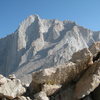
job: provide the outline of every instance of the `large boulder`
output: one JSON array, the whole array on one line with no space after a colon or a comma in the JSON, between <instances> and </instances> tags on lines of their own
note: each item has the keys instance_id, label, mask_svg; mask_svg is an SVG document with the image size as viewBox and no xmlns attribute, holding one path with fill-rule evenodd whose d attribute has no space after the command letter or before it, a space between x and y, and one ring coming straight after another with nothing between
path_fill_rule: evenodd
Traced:
<instances>
[{"instance_id":1,"label":"large boulder","mask_svg":"<svg viewBox=\"0 0 100 100\"><path fill-rule=\"evenodd\" d=\"M0 98L1 98L5 97L9 99L13 99L21 95L26 92L25 88L23 87L20 80L16 79L14 80L9 80L4 84L0 86Z\"/></svg>"},{"instance_id":2,"label":"large boulder","mask_svg":"<svg viewBox=\"0 0 100 100\"><path fill-rule=\"evenodd\" d=\"M75 67L76 69L75 63L70 62L65 64L64 64L60 66L54 68L50 68L44 69L34 73L33 74L32 76L33 80L34 81L38 83L45 84L43 83L50 84L62 84L67 81L71 79L69 78L73 78L74 76L75 71L76 73Z\"/></svg>"},{"instance_id":3,"label":"large boulder","mask_svg":"<svg viewBox=\"0 0 100 100\"><path fill-rule=\"evenodd\" d=\"M92 64L93 64L93 60L92 62L93 57L92 53L89 51L90 50L86 48L78 52L73 55L71 60L69 60L71 61L66 63L53 68L41 69L43 70L38 71L33 73L32 77L32 81L30 85L30 88L31 90L36 92L37 90L37 92L41 91L41 85L44 84L51 84L51 85L55 84L59 85L60 83L60 85L66 83L66 84L72 80L74 80L77 76L79 74L85 70Z\"/></svg>"},{"instance_id":4,"label":"large boulder","mask_svg":"<svg viewBox=\"0 0 100 100\"><path fill-rule=\"evenodd\" d=\"M38 71L34 73L33 73L32 77L32 81L30 85L30 90L37 92L36 91L38 92L41 91L42 88L41 88L43 84L52 84L50 85L59 84L64 84L66 81L66 83L70 81L71 80L73 80L75 76L77 71L76 72L76 67L75 63L70 62L68 63L67 63L61 66L53 68L49 68Z\"/></svg>"},{"instance_id":5,"label":"large boulder","mask_svg":"<svg viewBox=\"0 0 100 100\"><path fill-rule=\"evenodd\" d=\"M79 99L85 97L85 96L90 94L90 93L94 91L94 89L95 89L99 86L100 82L100 59L96 61L95 61L93 65L87 69L87 70L80 79L76 85L75 93L75 97Z\"/></svg>"}]
</instances>

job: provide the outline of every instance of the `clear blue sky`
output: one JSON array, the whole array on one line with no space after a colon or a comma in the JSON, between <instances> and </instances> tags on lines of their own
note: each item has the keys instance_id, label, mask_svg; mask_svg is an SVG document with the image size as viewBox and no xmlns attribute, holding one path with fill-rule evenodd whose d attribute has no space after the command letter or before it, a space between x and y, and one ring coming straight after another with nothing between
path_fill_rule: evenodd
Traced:
<instances>
[{"instance_id":1,"label":"clear blue sky","mask_svg":"<svg viewBox=\"0 0 100 100\"><path fill-rule=\"evenodd\" d=\"M54 19L65 20L66 19L74 21L78 24L82 26L86 27L92 30L96 30L96 31L100 30L100 0L0 0L0 38L6 36L8 34L10 34L15 31L20 23L28 16L33 14L37 14L42 18L50 19Z\"/></svg>"}]
</instances>

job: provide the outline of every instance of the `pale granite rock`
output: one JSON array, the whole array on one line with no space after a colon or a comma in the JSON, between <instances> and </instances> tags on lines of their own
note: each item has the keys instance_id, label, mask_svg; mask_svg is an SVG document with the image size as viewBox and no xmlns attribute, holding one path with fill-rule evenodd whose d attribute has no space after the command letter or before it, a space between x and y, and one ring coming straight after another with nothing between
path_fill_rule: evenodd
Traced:
<instances>
[{"instance_id":1,"label":"pale granite rock","mask_svg":"<svg viewBox=\"0 0 100 100\"><path fill-rule=\"evenodd\" d=\"M100 58L97 62L96 60L93 65L86 70L86 71L80 79L76 85L75 94L76 98L81 98L85 97L85 96L90 94L90 93L94 91L94 89L95 89L99 86L100 82Z\"/></svg>"},{"instance_id":2,"label":"pale granite rock","mask_svg":"<svg viewBox=\"0 0 100 100\"><path fill-rule=\"evenodd\" d=\"M35 98L34 100L45 100L49 100L49 99L46 94L46 93L41 91L41 92L38 93L34 95L34 99Z\"/></svg>"},{"instance_id":3,"label":"pale granite rock","mask_svg":"<svg viewBox=\"0 0 100 100\"><path fill-rule=\"evenodd\" d=\"M32 81L30 85L30 90L33 91L39 91L37 92L41 91L42 87L40 86L43 84L49 84L53 85L57 84L60 85L65 83L66 81L66 83L72 80L76 75L77 74L76 67L75 63L70 62L65 64L64 64L58 67L53 68L49 68L38 71L33 73L32 77Z\"/></svg>"},{"instance_id":4,"label":"pale granite rock","mask_svg":"<svg viewBox=\"0 0 100 100\"><path fill-rule=\"evenodd\" d=\"M99 51L100 53L100 41L93 43L89 48L90 52L94 55L96 55Z\"/></svg>"},{"instance_id":5,"label":"pale granite rock","mask_svg":"<svg viewBox=\"0 0 100 100\"><path fill-rule=\"evenodd\" d=\"M87 48L83 48L85 49L79 50L79 51L74 53L72 56L72 57L71 61L77 64L79 70L83 70L84 68L84 70L88 68L89 66L89 65L93 64L93 56L89 49Z\"/></svg>"},{"instance_id":6,"label":"pale granite rock","mask_svg":"<svg viewBox=\"0 0 100 100\"><path fill-rule=\"evenodd\" d=\"M15 80L11 80L0 86L0 95L1 99L3 97L5 97L9 99L13 99L21 95L26 92L25 88L23 87L20 80L16 79Z\"/></svg>"}]
</instances>

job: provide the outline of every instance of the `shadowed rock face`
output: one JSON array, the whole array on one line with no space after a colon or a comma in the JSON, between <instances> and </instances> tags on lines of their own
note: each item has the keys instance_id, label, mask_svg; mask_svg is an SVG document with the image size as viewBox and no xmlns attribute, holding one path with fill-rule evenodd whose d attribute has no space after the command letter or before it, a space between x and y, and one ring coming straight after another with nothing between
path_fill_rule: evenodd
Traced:
<instances>
[{"instance_id":1,"label":"shadowed rock face","mask_svg":"<svg viewBox=\"0 0 100 100\"><path fill-rule=\"evenodd\" d=\"M17 30L12 34L4 38L0 39L0 47L1 45L0 52L0 73L6 76L11 73L14 72L18 78L19 78L23 81L28 82L30 82L31 79L30 76L31 73L38 70L42 68L50 67L61 64L71 59L72 54L75 52L84 48L86 48L92 44L93 42L98 41L100 40L100 32L93 32L80 26L79 26L75 23L70 21L66 21L50 20L42 19L38 16L37 15L34 15L30 16L22 22Z\"/></svg>"},{"instance_id":2,"label":"shadowed rock face","mask_svg":"<svg viewBox=\"0 0 100 100\"><path fill-rule=\"evenodd\" d=\"M100 85L93 91L92 96L93 100L100 100Z\"/></svg>"}]
</instances>

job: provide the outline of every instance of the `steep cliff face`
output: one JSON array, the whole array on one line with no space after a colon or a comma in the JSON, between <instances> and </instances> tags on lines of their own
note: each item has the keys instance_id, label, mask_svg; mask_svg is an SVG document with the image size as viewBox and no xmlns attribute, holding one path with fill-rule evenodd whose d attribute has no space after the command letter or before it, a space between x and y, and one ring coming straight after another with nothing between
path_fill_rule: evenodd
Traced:
<instances>
[{"instance_id":1,"label":"steep cliff face","mask_svg":"<svg viewBox=\"0 0 100 100\"><path fill-rule=\"evenodd\" d=\"M13 72L15 73L17 77L22 79L27 82L28 81L30 81L30 78L27 78L28 76L29 77L31 73L39 69L54 66L63 63L71 59L72 54L77 51L81 49L85 48L89 46L94 42L96 41L100 41L100 32L94 32L84 28L78 25L74 22L68 21L64 21L52 20L42 19L38 16L37 15L34 15L30 16L20 24L19 28L12 34L2 39L0 39L0 47L1 45L0 52L0 73L7 76L9 74Z\"/></svg>"}]
</instances>

